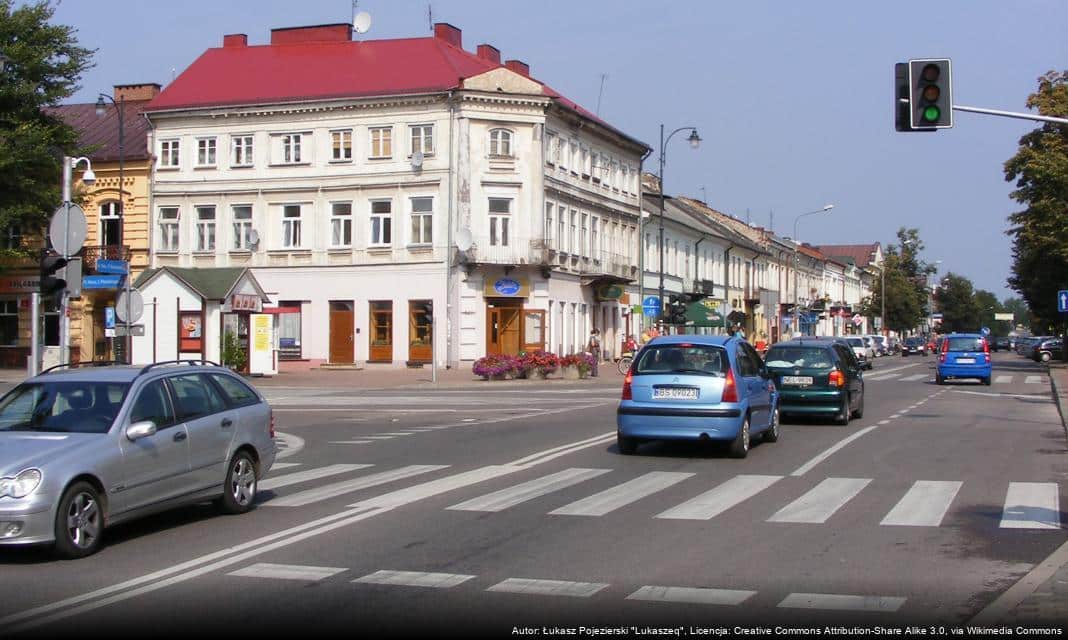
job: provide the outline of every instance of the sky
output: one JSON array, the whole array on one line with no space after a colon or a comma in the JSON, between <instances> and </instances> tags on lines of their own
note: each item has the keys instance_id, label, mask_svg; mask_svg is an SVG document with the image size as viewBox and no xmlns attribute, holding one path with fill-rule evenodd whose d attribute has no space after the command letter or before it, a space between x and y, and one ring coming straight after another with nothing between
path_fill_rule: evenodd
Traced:
<instances>
[{"instance_id":1,"label":"sky","mask_svg":"<svg viewBox=\"0 0 1068 640\"><path fill-rule=\"evenodd\" d=\"M420 37L431 34L429 17L461 28L466 50L488 42L502 51L502 58L528 62L532 75L653 148L644 170L657 172L660 128L696 127L704 143L692 151L681 133L666 146L665 192L704 200L716 209L790 237L797 221L799 239L812 244L895 243L899 227L917 228L924 247L920 258L964 277L1003 300L1010 295L1011 241L1007 216L1023 207L1008 197L1014 186L1004 179L1003 165L1017 150L1020 137L1041 123L955 111L953 128L932 133L899 133L894 130L892 84L894 63L914 58L952 58L953 104L1026 113L1026 100L1046 71L1068 69L1063 0L965 0L874 2L808 0L804 2L687 0L638 2L631 0L359 0L357 9L371 14L373 26L361 39ZM221 46L223 34L247 33L250 45L268 43L271 28L349 22L353 13L351 0L59 0L53 22L76 27L79 44L95 50L95 66L83 75L80 90L67 102L91 102L114 85L155 81L165 86L208 48ZM798 219L798 215L834 204L830 212Z\"/></svg>"}]
</instances>

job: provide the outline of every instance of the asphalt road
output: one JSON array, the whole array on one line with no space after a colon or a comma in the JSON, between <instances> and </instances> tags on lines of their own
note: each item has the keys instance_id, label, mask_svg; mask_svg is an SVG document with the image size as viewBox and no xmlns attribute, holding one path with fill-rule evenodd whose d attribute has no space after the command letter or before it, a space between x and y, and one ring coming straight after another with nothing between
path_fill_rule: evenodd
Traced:
<instances>
[{"instance_id":1,"label":"asphalt road","mask_svg":"<svg viewBox=\"0 0 1068 640\"><path fill-rule=\"evenodd\" d=\"M931 358L882 358L867 375L866 415L844 427L807 420L785 423L779 442L756 444L746 460L730 459L723 447L649 443L635 456L619 456L613 439L617 389L610 387L360 391L269 388L283 450L252 514L221 517L208 505L181 509L109 530L107 546L95 556L74 562L55 561L45 550L0 550L6 597L0 599L0 633L79 635L95 629L119 636L217 631L464 635L553 635L553 627L622 629L634 636L677 630L680 635L714 634L717 628L904 625L961 627L1064 543L1060 503L1064 433L1042 368L1013 354L995 354L995 382L990 388L969 382L934 385Z\"/></svg>"}]
</instances>

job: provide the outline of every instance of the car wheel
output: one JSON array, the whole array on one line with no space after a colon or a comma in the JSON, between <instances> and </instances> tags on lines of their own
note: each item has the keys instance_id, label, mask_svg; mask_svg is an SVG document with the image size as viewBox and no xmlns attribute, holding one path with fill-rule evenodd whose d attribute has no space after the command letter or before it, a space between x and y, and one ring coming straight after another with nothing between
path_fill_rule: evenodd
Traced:
<instances>
[{"instance_id":1,"label":"car wheel","mask_svg":"<svg viewBox=\"0 0 1068 640\"><path fill-rule=\"evenodd\" d=\"M779 429L780 417L778 407L775 407L771 414L771 423L765 431L762 437L763 441L771 443L777 442L779 439Z\"/></svg>"},{"instance_id":2,"label":"car wheel","mask_svg":"<svg viewBox=\"0 0 1068 640\"><path fill-rule=\"evenodd\" d=\"M1041 362L1049 362L1051 359L1051 354L1048 352L1042 352L1040 358L1041 356Z\"/></svg>"},{"instance_id":3,"label":"car wheel","mask_svg":"<svg viewBox=\"0 0 1068 640\"><path fill-rule=\"evenodd\" d=\"M748 414L744 419L740 429L734 440L730 443L730 457L741 459L746 457L749 451L750 445L750 420Z\"/></svg>"},{"instance_id":4,"label":"car wheel","mask_svg":"<svg viewBox=\"0 0 1068 640\"><path fill-rule=\"evenodd\" d=\"M72 559L84 557L95 553L101 545L104 523L104 516L98 491L89 482L77 482L69 487L63 494L57 511L54 529L56 552L63 557Z\"/></svg>"},{"instance_id":5,"label":"car wheel","mask_svg":"<svg viewBox=\"0 0 1068 640\"><path fill-rule=\"evenodd\" d=\"M835 418L835 423L843 426L848 425L850 418L850 405L848 397L843 402L843 403L838 414Z\"/></svg>"},{"instance_id":6,"label":"car wheel","mask_svg":"<svg viewBox=\"0 0 1068 640\"><path fill-rule=\"evenodd\" d=\"M223 511L230 514L240 514L249 511L253 504L257 488L257 482L255 466L251 456L247 452L241 451L234 456L229 465L224 487L224 491L220 505Z\"/></svg>"},{"instance_id":7,"label":"car wheel","mask_svg":"<svg viewBox=\"0 0 1068 640\"><path fill-rule=\"evenodd\" d=\"M620 453L624 455L632 455L636 453L638 443L637 438L627 437L617 434L617 447Z\"/></svg>"},{"instance_id":8,"label":"car wheel","mask_svg":"<svg viewBox=\"0 0 1068 640\"><path fill-rule=\"evenodd\" d=\"M943 385L945 380L942 375L938 374L936 374L936 384L939 385Z\"/></svg>"},{"instance_id":9,"label":"car wheel","mask_svg":"<svg viewBox=\"0 0 1068 640\"><path fill-rule=\"evenodd\" d=\"M991 386L991 377L989 376L987 377L982 379L983 384L987 386Z\"/></svg>"},{"instance_id":10,"label":"car wheel","mask_svg":"<svg viewBox=\"0 0 1068 640\"><path fill-rule=\"evenodd\" d=\"M856 410L852 412L852 417L856 419L862 419L864 414L864 396L862 392L860 399L859 405Z\"/></svg>"}]
</instances>

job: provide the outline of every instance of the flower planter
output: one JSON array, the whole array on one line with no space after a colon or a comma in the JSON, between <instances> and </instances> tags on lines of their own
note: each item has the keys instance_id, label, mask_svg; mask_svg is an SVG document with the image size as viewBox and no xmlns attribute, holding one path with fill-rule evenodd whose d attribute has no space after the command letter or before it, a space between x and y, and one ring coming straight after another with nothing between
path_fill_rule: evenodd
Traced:
<instances>
[{"instance_id":1,"label":"flower planter","mask_svg":"<svg viewBox=\"0 0 1068 640\"><path fill-rule=\"evenodd\" d=\"M533 369L527 373L526 378L530 380L543 380L547 377L543 372L537 369Z\"/></svg>"},{"instance_id":2,"label":"flower planter","mask_svg":"<svg viewBox=\"0 0 1068 640\"><path fill-rule=\"evenodd\" d=\"M499 374L491 374L488 379L497 381L506 380L508 379L508 373L501 373Z\"/></svg>"},{"instance_id":3,"label":"flower planter","mask_svg":"<svg viewBox=\"0 0 1068 640\"><path fill-rule=\"evenodd\" d=\"M582 378L578 367L574 365L567 365L561 368L561 370L563 373L563 378L567 380L576 380Z\"/></svg>"}]
</instances>

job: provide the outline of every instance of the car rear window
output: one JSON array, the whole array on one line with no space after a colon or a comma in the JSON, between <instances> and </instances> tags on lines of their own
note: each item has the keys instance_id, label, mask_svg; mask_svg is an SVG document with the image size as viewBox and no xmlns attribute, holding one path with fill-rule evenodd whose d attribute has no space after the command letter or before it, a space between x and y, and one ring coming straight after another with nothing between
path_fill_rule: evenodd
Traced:
<instances>
[{"instance_id":1,"label":"car rear window","mask_svg":"<svg viewBox=\"0 0 1068 640\"><path fill-rule=\"evenodd\" d=\"M948 345L946 351L954 352L971 351L984 351L983 339L971 337L951 337L946 339Z\"/></svg>"},{"instance_id":2,"label":"car rear window","mask_svg":"<svg viewBox=\"0 0 1068 640\"><path fill-rule=\"evenodd\" d=\"M827 349L810 347L772 347L768 352L765 359L766 366L770 368L809 368L824 369L833 367L833 356Z\"/></svg>"},{"instance_id":3,"label":"car rear window","mask_svg":"<svg viewBox=\"0 0 1068 640\"><path fill-rule=\"evenodd\" d=\"M725 376L729 364L728 355L724 349L711 345L685 344L650 345L642 350L633 371L637 375L651 375L671 373L688 373L713 376Z\"/></svg>"}]
</instances>

